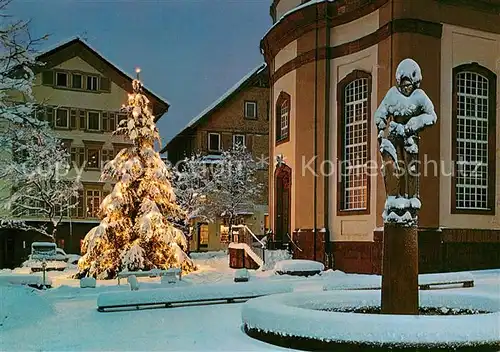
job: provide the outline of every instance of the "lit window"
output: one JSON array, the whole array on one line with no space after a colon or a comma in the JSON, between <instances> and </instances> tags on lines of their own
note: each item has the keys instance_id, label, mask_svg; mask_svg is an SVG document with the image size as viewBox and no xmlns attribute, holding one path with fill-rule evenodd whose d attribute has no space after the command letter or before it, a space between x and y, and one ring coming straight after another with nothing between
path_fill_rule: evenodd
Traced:
<instances>
[{"instance_id":1,"label":"lit window","mask_svg":"<svg viewBox=\"0 0 500 352\"><path fill-rule=\"evenodd\" d=\"M206 224L201 224L199 230L199 241L200 247L208 247L209 239L209 232L208 225Z\"/></svg>"},{"instance_id":2,"label":"lit window","mask_svg":"<svg viewBox=\"0 0 500 352\"><path fill-rule=\"evenodd\" d=\"M101 201L102 196L101 191L97 190L87 190L86 193L86 213L87 217L93 218L97 218L99 213L99 209Z\"/></svg>"},{"instance_id":3,"label":"lit window","mask_svg":"<svg viewBox=\"0 0 500 352\"><path fill-rule=\"evenodd\" d=\"M100 168L100 150L97 148L88 148L87 151L87 162L86 164L87 168L92 168L96 169Z\"/></svg>"}]
</instances>

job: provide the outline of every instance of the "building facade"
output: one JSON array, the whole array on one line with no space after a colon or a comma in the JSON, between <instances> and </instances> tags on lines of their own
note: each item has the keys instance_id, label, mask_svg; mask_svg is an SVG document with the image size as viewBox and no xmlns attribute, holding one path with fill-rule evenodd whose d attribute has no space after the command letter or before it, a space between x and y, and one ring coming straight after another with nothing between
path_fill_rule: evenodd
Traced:
<instances>
[{"instance_id":1,"label":"building facade","mask_svg":"<svg viewBox=\"0 0 500 352\"><path fill-rule=\"evenodd\" d=\"M433 101L438 118L438 124L420 134L420 197L423 205L419 215L420 271L458 270L499 266L500 226L500 134L499 111L500 92L498 76L500 68L500 3L496 1L420 0L307 1L295 0L272 0L271 13L274 23L260 44L269 68L271 86L270 159L276 162L269 169L269 213L275 242L302 248L295 256L324 261L328 265L344 271L374 273L380 272L385 194L383 178L379 170L380 160L373 114L389 88L395 84L395 70L401 60L408 57L419 62L423 75L421 87ZM352 172L361 168L363 172Z\"/></svg>"},{"instance_id":2,"label":"building facade","mask_svg":"<svg viewBox=\"0 0 500 352\"><path fill-rule=\"evenodd\" d=\"M241 214L239 222L246 225L257 235L263 235L268 227L267 202L268 185L267 176L267 161L269 146L268 132L269 120L269 86L267 66L263 64L250 72L218 99L196 117L178 134L170 141L162 151L167 153L167 158L173 165L194 153L200 153L205 156L207 162L215 162L223 150L230 149L235 143L243 143L263 168L257 172L257 178L264 186L255 208L250 214ZM208 223L195 221L195 231L190 244L191 251L202 251L226 249L229 241L228 228L221 219L214 222Z\"/></svg>"},{"instance_id":3,"label":"building facade","mask_svg":"<svg viewBox=\"0 0 500 352\"><path fill-rule=\"evenodd\" d=\"M61 139L70 153L72 168L68 177L75 177L79 172L83 187L79 195L77 208L66 215L58 230L57 245L70 253L80 253L81 241L89 230L99 223L98 212L101 201L112 189L112 184L99 181L102 167L122 149L130 146L131 142L124 137L112 135L117 125L126 115L120 112L120 108L127 102L127 94L132 91L132 78L120 70L82 40L75 38L41 54L37 60L46 64L36 74L33 92L35 99L46 107L42 119L47 121ZM42 236L28 232L18 232L11 230L3 230L0 234L0 267L10 267L18 265L29 254L31 241L39 240L48 240ZM159 119L168 109L169 103L145 88L146 94L151 101L154 113ZM44 222L39 213L35 211L24 220L31 222Z\"/></svg>"}]
</instances>

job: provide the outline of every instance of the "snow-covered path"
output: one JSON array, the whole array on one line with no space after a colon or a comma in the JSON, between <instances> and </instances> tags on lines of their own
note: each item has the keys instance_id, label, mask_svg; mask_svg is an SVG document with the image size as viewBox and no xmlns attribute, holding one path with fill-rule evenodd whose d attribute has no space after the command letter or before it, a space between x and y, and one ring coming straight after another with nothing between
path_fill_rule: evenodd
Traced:
<instances>
[{"instance_id":1,"label":"snow-covered path","mask_svg":"<svg viewBox=\"0 0 500 352\"><path fill-rule=\"evenodd\" d=\"M97 289L81 289L75 286L78 281L62 277L55 280L64 286L42 292L18 286L0 286L0 351L140 351L151 350L176 351L275 351L280 349L248 337L241 329L241 310L244 304L226 304L180 307L165 309L146 309L135 311L100 313L96 310L97 295L102 292L129 290L128 285L116 286L116 282L99 282ZM198 258L201 269L197 274L185 276L186 284L225 283L232 280L233 270L228 268L225 263L226 258L220 256L211 258ZM470 290L491 295L500 295L500 270L472 272L475 282L475 288L454 288L447 291L456 291ZM280 277L269 277L269 273L254 273L251 278L262 282L280 280ZM147 279L141 283L141 287L150 288L161 288L157 279ZM356 281L368 282L370 278L364 275L346 275ZM331 273L329 280L336 281L339 274Z\"/></svg>"},{"instance_id":2,"label":"snow-covered path","mask_svg":"<svg viewBox=\"0 0 500 352\"><path fill-rule=\"evenodd\" d=\"M247 337L241 330L241 304L200 306L178 308L106 313L97 313L95 299L53 300L55 315L30 325L27 325L5 332L0 342L0 351L25 351L29 350L44 351L90 351L138 351L142 350L199 351L221 350L236 351L276 350L276 348Z\"/></svg>"}]
</instances>

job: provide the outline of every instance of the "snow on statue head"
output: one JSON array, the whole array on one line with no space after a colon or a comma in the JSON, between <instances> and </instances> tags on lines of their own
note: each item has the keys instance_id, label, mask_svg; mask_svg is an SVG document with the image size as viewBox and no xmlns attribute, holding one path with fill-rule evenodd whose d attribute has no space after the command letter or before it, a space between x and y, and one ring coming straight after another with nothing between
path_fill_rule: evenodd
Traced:
<instances>
[{"instance_id":1,"label":"snow on statue head","mask_svg":"<svg viewBox=\"0 0 500 352\"><path fill-rule=\"evenodd\" d=\"M408 58L401 61L396 70L396 80L398 89L403 95L408 96L412 94L415 89L419 88L422 77L420 66L413 60Z\"/></svg>"},{"instance_id":2,"label":"snow on statue head","mask_svg":"<svg viewBox=\"0 0 500 352\"><path fill-rule=\"evenodd\" d=\"M437 118L432 101L420 87L422 76L420 66L413 60L408 58L401 61L396 70L396 77L397 85L389 90L376 111L374 117L378 132L378 138L383 161L384 179L387 197L386 203L383 215L385 222L394 222L412 226L416 224L417 213L421 205L418 196L418 153L419 149L418 145L419 133L426 128L435 124Z\"/></svg>"}]
</instances>

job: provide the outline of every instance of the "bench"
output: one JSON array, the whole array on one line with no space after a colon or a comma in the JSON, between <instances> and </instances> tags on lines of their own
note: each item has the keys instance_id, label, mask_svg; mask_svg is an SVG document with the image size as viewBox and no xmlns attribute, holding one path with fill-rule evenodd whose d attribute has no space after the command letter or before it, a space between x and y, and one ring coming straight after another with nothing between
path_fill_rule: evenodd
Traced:
<instances>
[{"instance_id":1,"label":"bench","mask_svg":"<svg viewBox=\"0 0 500 352\"><path fill-rule=\"evenodd\" d=\"M162 270L158 269L154 269L147 271L123 271L117 274L118 284L120 286L120 280L126 278L130 276L141 277L160 277L164 276L170 279L174 282L177 281L177 275L179 282L182 278L182 270L179 268L169 268L171 269Z\"/></svg>"},{"instance_id":2,"label":"bench","mask_svg":"<svg viewBox=\"0 0 500 352\"><path fill-rule=\"evenodd\" d=\"M429 274L419 275L419 288L422 290L429 290L433 286L455 285L459 284L466 288L474 287L474 280L473 275L467 272L462 273L447 273Z\"/></svg>"}]
</instances>

